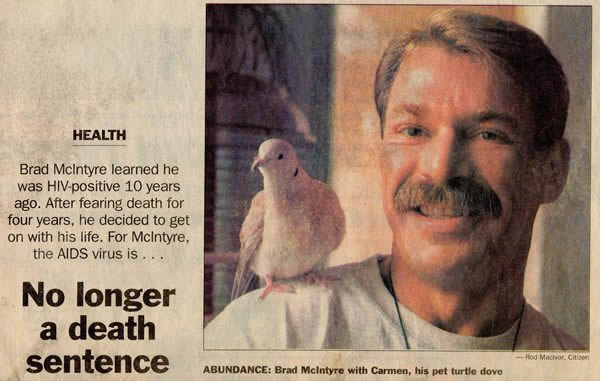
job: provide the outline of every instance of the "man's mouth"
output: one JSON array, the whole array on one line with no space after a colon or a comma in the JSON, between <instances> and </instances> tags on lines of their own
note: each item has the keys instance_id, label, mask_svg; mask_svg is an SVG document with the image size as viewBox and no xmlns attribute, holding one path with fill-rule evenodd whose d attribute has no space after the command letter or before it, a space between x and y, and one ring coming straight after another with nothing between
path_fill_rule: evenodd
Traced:
<instances>
[{"instance_id":1,"label":"man's mouth","mask_svg":"<svg viewBox=\"0 0 600 381\"><path fill-rule=\"evenodd\" d=\"M420 205L410 209L413 211L426 217L439 219L446 218L469 217L476 217L480 215L478 211L467 208L458 208L454 206L450 205L438 204L429 204L425 205Z\"/></svg>"},{"instance_id":2,"label":"man's mouth","mask_svg":"<svg viewBox=\"0 0 600 381\"><path fill-rule=\"evenodd\" d=\"M412 212L431 219L447 219L468 218L489 216L496 218L501 215L502 208L500 200L491 189L468 178L458 177L450 180L445 184L438 186L426 182L414 183L405 183L397 189L394 195L394 207L399 212Z\"/></svg>"}]
</instances>

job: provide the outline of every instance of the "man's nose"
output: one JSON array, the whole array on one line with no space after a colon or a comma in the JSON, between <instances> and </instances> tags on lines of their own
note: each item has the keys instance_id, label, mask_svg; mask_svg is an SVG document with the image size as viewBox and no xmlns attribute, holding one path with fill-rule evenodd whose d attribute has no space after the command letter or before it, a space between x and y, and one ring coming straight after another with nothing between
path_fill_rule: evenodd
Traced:
<instances>
[{"instance_id":1,"label":"man's nose","mask_svg":"<svg viewBox=\"0 0 600 381\"><path fill-rule=\"evenodd\" d=\"M455 130L451 128L443 128L431 137L425 148L422 152L419 162L419 171L421 176L425 179L437 185L442 185L452 178L459 176L467 176L466 161L466 147L463 147Z\"/></svg>"}]
</instances>

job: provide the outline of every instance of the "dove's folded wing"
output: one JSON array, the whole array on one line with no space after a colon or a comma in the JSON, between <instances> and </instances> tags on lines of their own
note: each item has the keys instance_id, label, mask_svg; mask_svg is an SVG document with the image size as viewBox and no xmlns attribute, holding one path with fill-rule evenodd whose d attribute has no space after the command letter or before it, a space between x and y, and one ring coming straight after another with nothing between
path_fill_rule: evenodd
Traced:
<instances>
[{"instance_id":1,"label":"dove's folded wing","mask_svg":"<svg viewBox=\"0 0 600 381\"><path fill-rule=\"evenodd\" d=\"M234 280L231 298L232 300L255 288L258 288L258 277L250 271L250 265L253 258L258 252L262 239L264 227L265 203L264 191L261 191L255 195L252 201L250 209L242 225L240 233L240 256L238 265Z\"/></svg>"}]
</instances>

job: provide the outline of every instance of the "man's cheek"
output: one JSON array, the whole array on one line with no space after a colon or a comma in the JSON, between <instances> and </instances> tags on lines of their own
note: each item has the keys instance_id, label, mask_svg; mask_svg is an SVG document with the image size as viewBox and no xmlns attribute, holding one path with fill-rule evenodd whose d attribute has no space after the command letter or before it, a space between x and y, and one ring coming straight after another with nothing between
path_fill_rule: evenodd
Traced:
<instances>
[{"instance_id":1,"label":"man's cheek","mask_svg":"<svg viewBox=\"0 0 600 381\"><path fill-rule=\"evenodd\" d=\"M494 192L498 193L507 190L518 190L521 192L527 189L528 183L528 178L522 162L517 155L511 154L489 154L485 157L475 156L476 166L476 171L483 180Z\"/></svg>"},{"instance_id":2,"label":"man's cheek","mask_svg":"<svg viewBox=\"0 0 600 381\"><path fill-rule=\"evenodd\" d=\"M382 145L380 152L380 168L382 191L384 211L389 224L393 227L395 224L394 195L398 186L403 180L407 172L403 169L405 165L404 155L395 147L387 145Z\"/></svg>"},{"instance_id":3,"label":"man's cheek","mask_svg":"<svg viewBox=\"0 0 600 381\"><path fill-rule=\"evenodd\" d=\"M396 145L390 144L383 144L380 153L380 165L383 175L390 174L395 171L400 171L404 170L408 163L405 151Z\"/></svg>"},{"instance_id":4,"label":"man's cheek","mask_svg":"<svg viewBox=\"0 0 600 381\"><path fill-rule=\"evenodd\" d=\"M505 167L503 176L504 184L504 188L514 193L516 197L529 202L532 200L539 198L539 196L543 191L543 175L531 161L524 160L515 160L509 163Z\"/></svg>"}]
</instances>

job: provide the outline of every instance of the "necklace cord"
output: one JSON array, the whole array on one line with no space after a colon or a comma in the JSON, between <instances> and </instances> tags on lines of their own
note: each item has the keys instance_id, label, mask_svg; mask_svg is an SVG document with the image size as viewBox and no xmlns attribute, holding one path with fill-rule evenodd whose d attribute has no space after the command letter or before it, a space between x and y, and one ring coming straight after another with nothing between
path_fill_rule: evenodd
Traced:
<instances>
[{"instance_id":1,"label":"necklace cord","mask_svg":"<svg viewBox=\"0 0 600 381\"><path fill-rule=\"evenodd\" d=\"M408 350L410 350L410 347L408 341L407 335L402 319L394 288L392 276L391 272L391 268L390 271L389 276L392 295L394 300L397 313L399 320L400 325L404 339L406 348Z\"/></svg>"},{"instance_id":2,"label":"necklace cord","mask_svg":"<svg viewBox=\"0 0 600 381\"><path fill-rule=\"evenodd\" d=\"M525 305L525 301L523 301L521 309L519 316L519 321L518 319L517 327L513 343L512 347L512 351L514 352L516 348L517 343L520 331L521 324L523 315L524 313Z\"/></svg>"}]
</instances>

